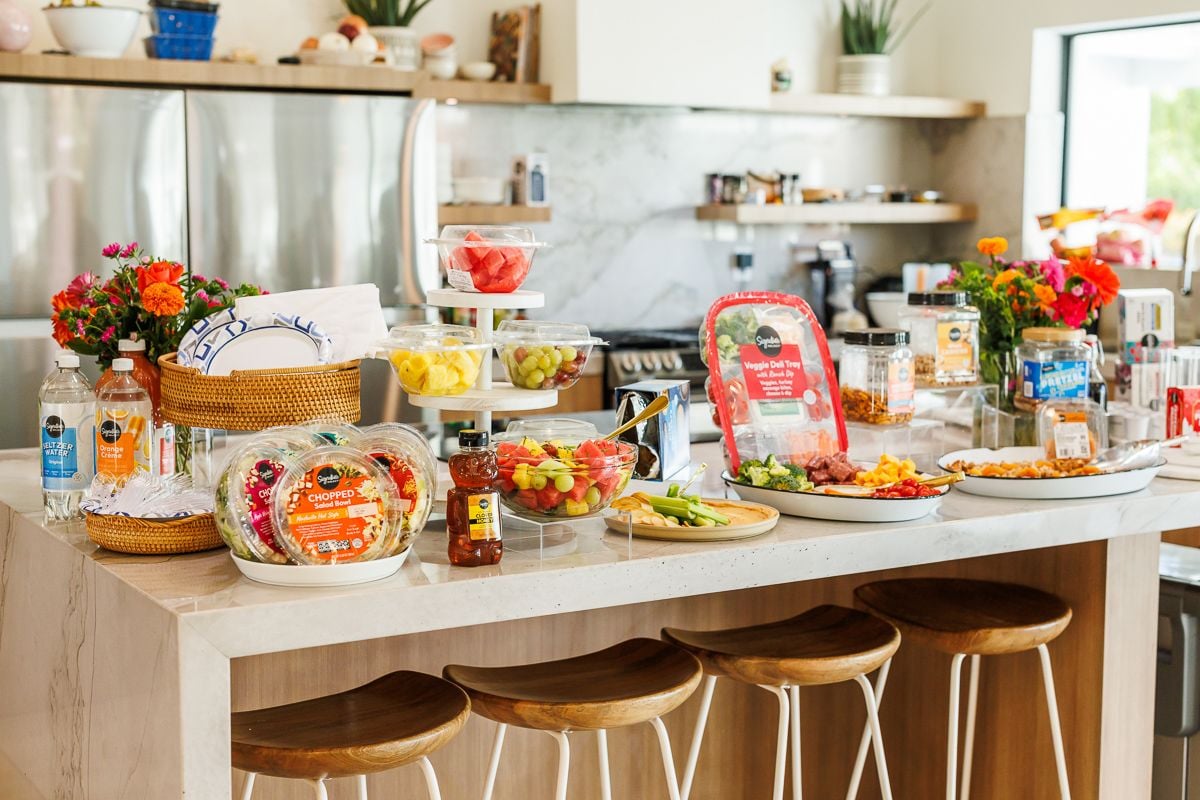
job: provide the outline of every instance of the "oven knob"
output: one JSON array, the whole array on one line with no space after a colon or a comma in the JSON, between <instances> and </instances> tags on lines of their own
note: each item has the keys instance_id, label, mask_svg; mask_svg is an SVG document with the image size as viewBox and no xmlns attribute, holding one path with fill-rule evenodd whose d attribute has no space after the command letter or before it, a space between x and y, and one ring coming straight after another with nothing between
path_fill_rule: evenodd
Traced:
<instances>
[{"instance_id":1,"label":"oven knob","mask_svg":"<svg viewBox=\"0 0 1200 800\"><path fill-rule=\"evenodd\" d=\"M630 373L635 373L639 371L641 367L640 362L636 353L626 353L622 361L622 364L625 370Z\"/></svg>"},{"instance_id":2,"label":"oven knob","mask_svg":"<svg viewBox=\"0 0 1200 800\"><path fill-rule=\"evenodd\" d=\"M652 352L647 353L643 362L646 368L656 372L661 370L661 361L658 353Z\"/></svg>"},{"instance_id":3,"label":"oven knob","mask_svg":"<svg viewBox=\"0 0 1200 800\"><path fill-rule=\"evenodd\" d=\"M682 372L684 368L682 357L678 352L674 352L670 354L671 356L671 369L676 372Z\"/></svg>"}]
</instances>

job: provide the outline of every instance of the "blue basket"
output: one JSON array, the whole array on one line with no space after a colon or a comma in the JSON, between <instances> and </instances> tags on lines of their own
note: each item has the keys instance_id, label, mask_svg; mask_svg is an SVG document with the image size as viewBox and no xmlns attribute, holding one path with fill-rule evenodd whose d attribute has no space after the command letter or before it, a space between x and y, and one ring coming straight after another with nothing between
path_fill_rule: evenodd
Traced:
<instances>
[{"instance_id":1,"label":"blue basket","mask_svg":"<svg viewBox=\"0 0 1200 800\"><path fill-rule=\"evenodd\" d=\"M214 40L211 36L158 34L144 38L144 43L147 56L152 59L187 60L195 60L206 61L211 59Z\"/></svg>"},{"instance_id":2,"label":"blue basket","mask_svg":"<svg viewBox=\"0 0 1200 800\"><path fill-rule=\"evenodd\" d=\"M214 12L196 11L157 7L151 7L149 11L152 30L156 34L187 35L212 37L219 16Z\"/></svg>"}]
</instances>

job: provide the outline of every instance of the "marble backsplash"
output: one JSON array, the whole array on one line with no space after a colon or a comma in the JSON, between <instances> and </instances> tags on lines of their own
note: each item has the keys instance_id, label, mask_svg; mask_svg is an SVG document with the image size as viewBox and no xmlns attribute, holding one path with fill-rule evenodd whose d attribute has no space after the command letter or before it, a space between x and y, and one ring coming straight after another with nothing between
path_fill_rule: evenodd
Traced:
<instances>
[{"instance_id":1,"label":"marble backsplash","mask_svg":"<svg viewBox=\"0 0 1200 800\"><path fill-rule=\"evenodd\" d=\"M904 261L942 258L932 226L861 226L850 229L819 226L737 226L696 221L693 208L704 200L704 174L754 169L804 173L806 185L857 187L873 183L933 189L935 133L930 123L896 120L608 107L547 107L443 106L438 109L439 141L450 148L455 176L506 176L512 153L547 152L553 222L534 226L539 236L555 246L541 254L526 286L548 293L548 306L537 317L583 321L595 328L688 326L698 323L713 299L737 288L729 264L735 247L749 247L754 255L754 272L748 288L797 290L801 271L792 267L794 246L812 245L821 238L847 238L869 274L895 274Z\"/></svg>"}]
</instances>

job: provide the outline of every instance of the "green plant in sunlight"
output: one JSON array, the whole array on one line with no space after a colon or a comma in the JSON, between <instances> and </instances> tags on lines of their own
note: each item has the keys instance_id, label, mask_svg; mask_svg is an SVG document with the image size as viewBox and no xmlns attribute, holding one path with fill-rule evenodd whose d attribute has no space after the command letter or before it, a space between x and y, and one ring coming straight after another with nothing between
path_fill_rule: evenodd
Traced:
<instances>
[{"instance_id":1,"label":"green plant in sunlight","mask_svg":"<svg viewBox=\"0 0 1200 800\"><path fill-rule=\"evenodd\" d=\"M877 55L890 54L912 30L916 23L930 8L928 3L920 8L906 23L900 24L894 15L898 0L854 0L848 4L846 0L842 0L841 16L843 51L844 55Z\"/></svg>"},{"instance_id":2,"label":"green plant in sunlight","mask_svg":"<svg viewBox=\"0 0 1200 800\"><path fill-rule=\"evenodd\" d=\"M1151 93L1148 158L1147 197L1165 197L1174 200L1177 209L1200 209L1200 189L1195 180L1200 168L1200 89L1157 90Z\"/></svg>"},{"instance_id":3,"label":"green plant in sunlight","mask_svg":"<svg viewBox=\"0 0 1200 800\"><path fill-rule=\"evenodd\" d=\"M363 18L369 26L393 26L406 27L410 25L417 14L433 0L344 0L345 6L349 12Z\"/></svg>"}]
</instances>

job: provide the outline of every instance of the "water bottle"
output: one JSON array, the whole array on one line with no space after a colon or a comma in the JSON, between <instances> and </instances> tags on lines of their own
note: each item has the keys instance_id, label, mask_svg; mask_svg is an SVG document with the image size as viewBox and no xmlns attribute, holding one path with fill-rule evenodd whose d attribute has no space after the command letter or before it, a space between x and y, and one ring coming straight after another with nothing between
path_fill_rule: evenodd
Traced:
<instances>
[{"instance_id":1,"label":"water bottle","mask_svg":"<svg viewBox=\"0 0 1200 800\"><path fill-rule=\"evenodd\" d=\"M56 359L57 368L44 380L39 391L39 436L41 451L41 470L45 517L48 522L74 519L81 516L79 505L94 476L93 436L95 397L88 381L79 371L80 357L72 353L61 353Z\"/></svg>"},{"instance_id":2,"label":"water bottle","mask_svg":"<svg viewBox=\"0 0 1200 800\"><path fill-rule=\"evenodd\" d=\"M151 442L153 426L153 408L148 391L133 377L133 361L127 358L117 358L112 361L113 378L103 386L98 396L95 415L96 473L120 484L137 472L151 472Z\"/></svg>"}]
</instances>

